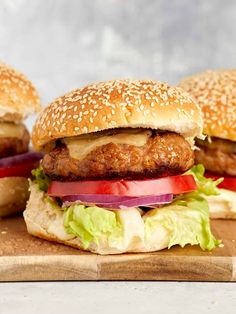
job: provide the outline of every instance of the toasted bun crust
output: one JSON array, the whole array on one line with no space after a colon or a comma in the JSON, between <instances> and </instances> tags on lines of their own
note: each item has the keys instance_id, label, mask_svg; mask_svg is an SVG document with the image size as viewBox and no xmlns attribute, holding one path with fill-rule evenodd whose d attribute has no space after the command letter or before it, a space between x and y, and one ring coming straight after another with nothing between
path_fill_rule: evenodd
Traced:
<instances>
[{"instance_id":1,"label":"toasted bun crust","mask_svg":"<svg viewBox=\"0 0 236 314\"><path fill-rule=\"evenodd\" d=\"M23 74L4 64L0 64L0 121L17 122L21 121L29 115L40 110L40 103L38 95L35 88L32 84Z\"/></svg>"},{"instance_id":2,"label":"toasted bun crust","mask_svg":"<svg viewBox=\"0 0 236 314\"><path fill-rule=\"evenodd\" d=\"M42 150L44 146L57 139L66 137L70 137L109 129L126 127L137 128L148 128L166 130L179 133L185 137L190 137L201 136L202 132L202 121L199 107L193 101L188 94L178 87L170 87L166 83L147 81L116 80L112 81L96 83L73 91L60 98L57 99L46 108L39 117L33 129L32 138L33 145L36 150Z\"/></svg>"},{"instance_id":3,"label":"toasted bun crust","mask_svg":"<svg viewBox=\"0 0 236 314\"><path fill-rule=\"evenodd\" d=\"M112 244L108 242L105 238L100 240L99 243L91 243L87 250L99 254L118 254L128 252L149 252L161 250L168 247L170 236L167 230L161 225L156 228L152 235L147 241L144 234L144 222L142 217L137 208L132 208L123 212L123 217L120 222L123 227L123 236L122 241L116 241ZM79 238L66 233L63 226L63 211L58 209L46 200L43 192L39 190L35 184L31 184L31 194L26 209L23 214L27 227L28 232L33 235L47 240L65 244L79 249L83 249Z\"/></svg>"},{"instance_id":4,"label":"toasted bun crust","mask_svg":"<svg viewBox=\"0 0 236 314\"><path fill-rule=\"evenodd\" d=\"M28 180L27 178L19 177L9 177L5 178L1 178L0 181L0 189L1 193L0 202L0 217L2 217L14 214L18 212L21 212L25 209L26 203L29 197L29 187Z\"/></svg>"},{"instance_id":5,"label":"toasted bun crust","mask_svg":"<svg viewBox=\"0 0 236 314\"><path fill-rule=\"evenodd\" d=\"M215 137L236 141L236 68L231 70L222 70L208 71L188 77L181 81L179 85L194 97L202 109L204 118L204 134Z\"/></svg>"}]
</instances>

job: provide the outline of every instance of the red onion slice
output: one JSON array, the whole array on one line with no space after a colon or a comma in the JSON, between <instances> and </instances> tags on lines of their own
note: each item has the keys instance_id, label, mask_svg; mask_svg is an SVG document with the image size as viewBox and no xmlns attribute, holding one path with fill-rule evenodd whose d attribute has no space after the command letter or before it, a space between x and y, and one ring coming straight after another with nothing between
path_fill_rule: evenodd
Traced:
<instances>
[{"instance_id":1,"label":"red onion slice","mask_svg":"<svg viewBox=\"0 0 236 314\"><path fill-rule=\"evenodd\" d=\"M84 194L81 195L66 196L62 198L63 206L65 207L69 206L73 203L78 202L87 205L95 205L111 209L116 210L124 208L144 206L153 207L152 204L157 206L163 204L170 203L173 199L173 194L157 195L146 196L138 197L132 197L109 195L94 195Z\"/></svg>"},{"instance_id":2,"label":"red onion slice","mask_svg":"<svg viewBox=\"0 0 236 314\"><path fill-rule=\"evenodd\" d=\"M95 204L98 203L107 203L120 202L136 198L138 197L122 196L120 196L108 194L104 195L105 194L78 194L80 195L76 195L66 196L62 197L62 200L65 201L74 202L80 200L78 201L85 202L90 202Z\"/></svg>"},{"instance_id":3,"label":"red onion slice","mask_svg":"<svg viewBox=\"0 0 236 314\"><path fill-rule=\"evenodd\" d=\"M17 164L26 163L30 161L36 161L42 159L43 155L42 153L31 152L27 152L27 153L17 155L0 159L0 168L5 168L17 165Z\"/></svg>"}]
</instances>

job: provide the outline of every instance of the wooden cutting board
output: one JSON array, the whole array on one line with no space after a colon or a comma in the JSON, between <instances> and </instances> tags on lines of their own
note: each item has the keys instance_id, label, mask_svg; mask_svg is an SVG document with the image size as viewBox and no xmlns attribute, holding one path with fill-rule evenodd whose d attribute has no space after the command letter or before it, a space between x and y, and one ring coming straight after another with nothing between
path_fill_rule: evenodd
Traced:
<instances>
[{"instance_id":1,"label":"wooden cutting board","mask_svg":"<svg viewBox=\"0 0 236 314\"><path fill-rule=\"evenodd\" d=\"M203 252L197 247L187 247L183 249L179 247L174 247L169 250L165 250L155 253L127 254L108 256L101 256L94 254L80 251L72 248L38 239L27 234L24 222L21 217L14 217L0 220L0 281L21 281L56 280L177 280L200 281L236 281L236 221L223 221L217 220L212 222L212 228L216 237L223 240L223 247L218 248L210 252Z\"/></svg>"}]
</instances>

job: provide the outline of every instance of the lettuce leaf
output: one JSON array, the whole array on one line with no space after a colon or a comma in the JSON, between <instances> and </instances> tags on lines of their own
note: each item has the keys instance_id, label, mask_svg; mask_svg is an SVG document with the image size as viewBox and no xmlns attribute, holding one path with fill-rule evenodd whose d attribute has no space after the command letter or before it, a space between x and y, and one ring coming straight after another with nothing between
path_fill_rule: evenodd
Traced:
<instances>
[{"instance_id":1,"label":"lettuce leaf","mask_svg":"<svg viewBox=\"0 0 236 314\"><path fill-rule=\"evenodd\" d=\"M112 240L112 238L122 238L122 228L116 216L116 213L96 206L91 207L87 207L83 205L76 204L69 207L65 213L64 224L67 232L76 236L80 238L84 249L88 248L91 241L97 243L104 237L109 240Z\"/></svg>"},{"instance_id":2,"label":"lettuce leaf","mask_svg":"<svg viewBox=\"0 0 236 314\"><path fill-rule=\"evenodd\" d=\"M204 177L205 168L204 167L202 164L199 164L194 166L184 174L189 174L193 175L196 181L198 189L198 192L207 195L218 195L220 194L220 190L217 187L217 185L221 183L224 179L223 178L219 178L219 179L214 181L213 179Z\"/></svg>"},{"instance_id":3,"label":"lettuce leaf","mask_svg":"<svg viewBox=\"0 0 236 314\"><path fill-rule=\"evenodd\" d=\"M159 224L160 225L164 226L168 231L170 239L168 247L169 248L175 245L179 245L183 247L188 244L195 245L200 245L202 250L211 250L219 245L220 242L215 238L211 232L209 218L208 202L197 193L193 192L194 193L185 194L178 198L172 203L161 208L153 210L144 217L145 225L145 232L147 239Z\"/></svg>"},{"instance_id":4,"label":"lettuce leaf","mask_svg":"<svg viewBox=\"0 0 236 314\"><path fill-rule=\"evenodd\" d=\"M188 244L193 245L200 245L202 250L211 250L217 246L220 242L211 234L207 201L196 192L194 192L177 197L174 202L161 208L154 209L149 211L143 216L145 232L145 241L149 242L149 239L158 227L162 226L167 229L169 241L168 248L178 244L182 247ZM118 218L116 213L96 206L91 207L87 207L83 205L76 204L66 208L64 219L64 226L67 232L80 238L84 249L87 249L91 242L98 243L100 241L117 242L123 238L123 227Z\"/></svg>"},{"instance_id":5,"label":"lettuce leaf","mask_svg":"<svg viewBox=\"0 0 236 314\"><path fill-rule=\"evenodd\" d=\"M39 189L45 192L47 192L48 188L49 185L51 180L50 179L44 172L41 166L40 166L37 168L32 170L32 180L38 185Z\"/></svg>"}]
</instances>

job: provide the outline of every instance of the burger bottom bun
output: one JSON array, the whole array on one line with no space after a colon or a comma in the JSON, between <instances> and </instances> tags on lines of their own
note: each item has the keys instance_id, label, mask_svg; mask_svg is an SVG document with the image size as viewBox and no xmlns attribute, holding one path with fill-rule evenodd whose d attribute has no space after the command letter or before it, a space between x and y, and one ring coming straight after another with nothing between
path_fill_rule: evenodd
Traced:
<instances>
[{"instance_id":1,"label":"burger bottom bun","mask_svg":"<svg viewBox=\"0 0 236 314\"><path fill-rule=\"evenodd\" d=\"M105 239L101 239L98 243L91 243L87 249L89 251L100 254L118 254L128 252L149 252L161 250L168 247L170 237L167 230L162 225L158 225L147 242L144 233L144 222L138 209L134 208L123 210L120 211L120 222L123 228L123 238L112 245ZM44 192L40 191L36 185L32 183L30 197L23 215L26 223L28 232L33 235L47 240L62 243L83 250L81 240L73 235L67 234L63 226L64 212L60 208L48 201L45 196Z\"/></svg>"},{"instance_id":2,"label":"burger bottom bun","mask_svg":"<svg viewBox=\"0 0 236 314\"><path fill-rule=\"evenodd\" d=\"M210 218L215 219L236 219L236 192L224 189L220 189L220 195L210 196L204 197L207 199L209 207L210 213Z\"/></svg>"},{"instance_id":3,"label":"burger bottom bun","mask_svg":"<svg viewBox=\"0 0 236 314\"><path fill-rule=\"evenodd\" d=\"M0 200L0 217L11 215L16 213L21 212L25 209L26 203L29 197L29 183L27 178L21 177L8 177L4 178L0 178L0 189L1 193Z\"/></svg>"}]
</instances>

